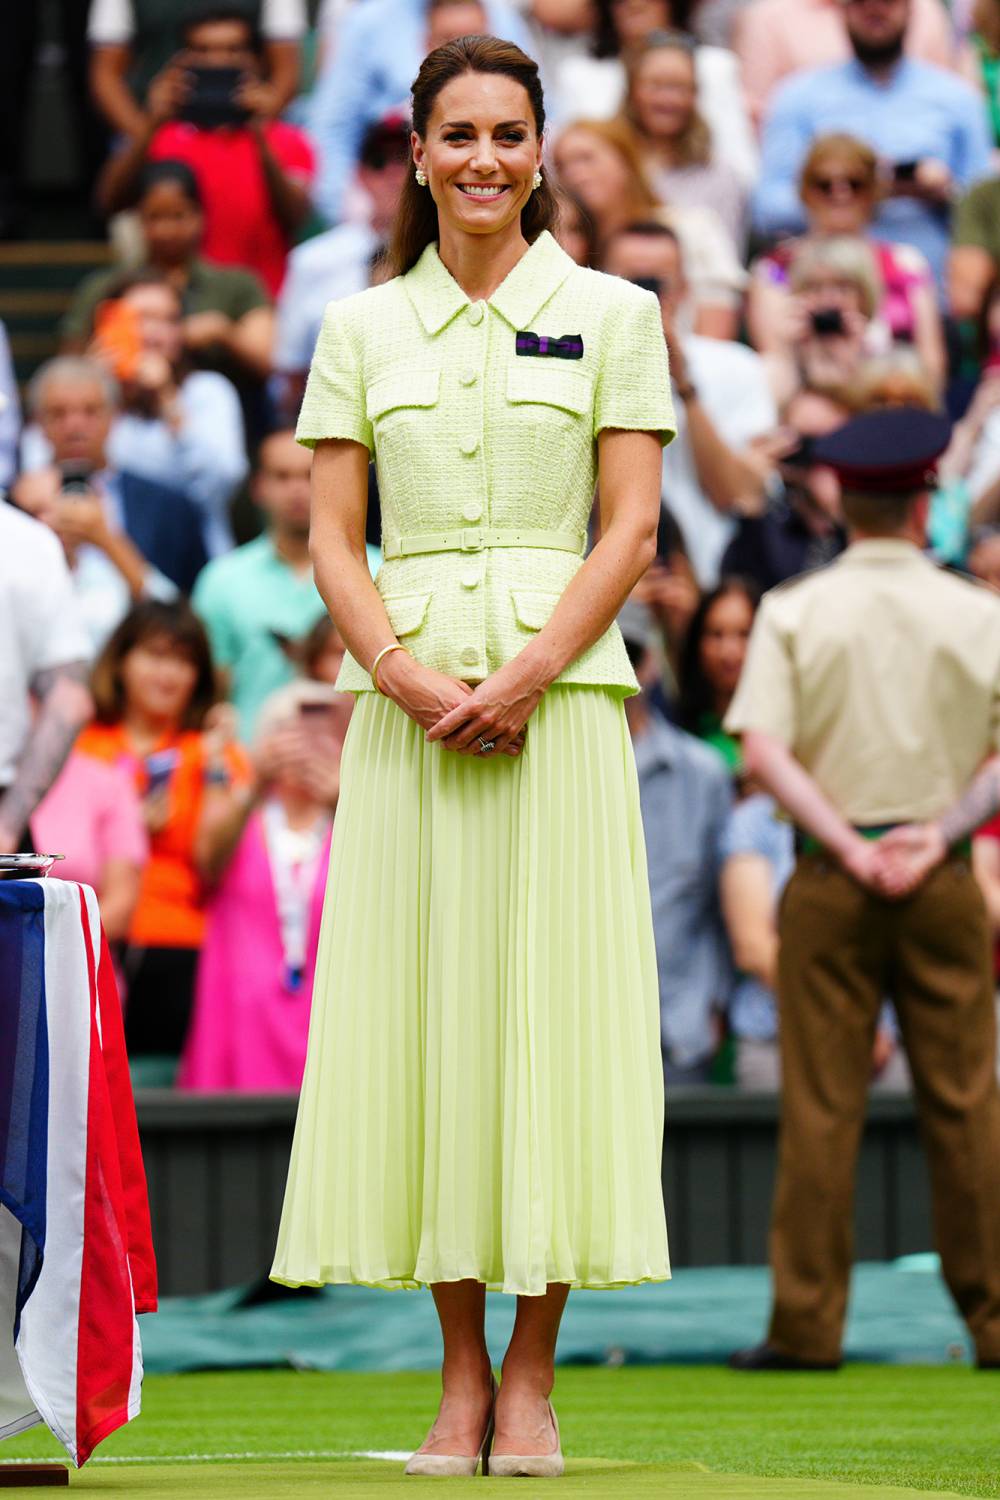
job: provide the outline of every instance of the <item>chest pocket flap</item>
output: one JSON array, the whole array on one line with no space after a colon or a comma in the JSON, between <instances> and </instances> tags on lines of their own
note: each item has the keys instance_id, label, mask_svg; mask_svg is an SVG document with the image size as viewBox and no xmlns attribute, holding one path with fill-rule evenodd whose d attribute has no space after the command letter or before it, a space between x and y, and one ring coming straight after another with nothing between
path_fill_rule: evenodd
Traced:
<instances>
[{"instance_id":1,"label":"chest pocket flap","mask_svg":"<svg viewBox=\"0 0 1000 1500\"><path fill-rule=\"evenodd\" d=\"M432 407L438 402L440 370L396 371L373 382L368 388L366 394L366 406L367 418L371 421L394 409L404 407Z\"/></svg>"},{"instance_id":2,"label":"chest pocket flap","mask_svg":"<svg viewBox=\"0 0 1000 1500\"><path fill-rule=\"evenodd\" d=\"M511 588L511 596L517 621L524 627L531 630L541 630L548 621L560 600L562 593L545 590Z\"/></svg>"},{"instance_id":3,"label":"chest pocket flap","mask_svg":"<svg viewBox=\"0 0 1000 1500\"><path fill-rule=\"evenodd\" d=\"M507 398L512 403L539 403L559 408L578 415L589 412L591 408L593 383L591 378L576 371L568 369L555 358L539 358L523 357L509 367L507 378Z\"/></svg>"},{"instance_id":4,"label":"chest pocket flap","mask_svg":"<svg viewBox=\"0 0 1000 1500\"><path fill-rule=\"evenodd\" d=\"M432 591L427 591L383 596L383 603L395 634L400 638L417 630L423 622Z\"/></svg>"}]
</instances>

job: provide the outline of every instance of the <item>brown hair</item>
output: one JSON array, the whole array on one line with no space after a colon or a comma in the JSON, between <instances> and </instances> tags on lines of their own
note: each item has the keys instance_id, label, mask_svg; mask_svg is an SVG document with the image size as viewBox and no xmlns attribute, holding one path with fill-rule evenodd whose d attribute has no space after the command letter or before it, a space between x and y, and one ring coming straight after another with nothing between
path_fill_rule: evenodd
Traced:
<instances>
[{"instance_id":1,"label":"brown hair","mask_svg":"<svg viewBox=\"0 0 1000 1500\"><path fill-rule=\"evenodd\" d=\"M627 84L622 110L623 117L640 138L646 137L635 103L635 88L639 72L644 62L651 56L668 50L683 54L690 61L694 83L695 99L687 124L675 139L674 150L676 165L680 167L709 165L712 158L712 134L697 106L698 85L695 70L695 50L690 37L683 33L655 31L639 46L630 50L625 59Z\"/></svg>"},{"instance_id":2,"label":"brown hair","mask_svg":"<svg viewBox=\"0 0 1000 1500\"><path fill-rule=\"evenodd\" d=\"M842 492L841 503L843 513L850 526L872 535L894 536L903 531L908 523L914 504L927 493L927 486L920 490L897 496L877 496L847 489Z\"/></svg>"},{"instance_id":3,"label":"brown hair","mask_svg":"<svg viewBox=\"0 0 1000 1500\"><path fill-rule=\"evenodd\" d=\"M412 122L414 131L424 139L435 101L443 88L454 79L469 73L503 75L522 85L528 94L538 137L543 135L545 124L545 106L537 64L516 45L487 35L461 37L436 49L425 58L412 86ZM404 180L392 234L389 259L393 274L404 274L414 266L427 246L439 238L437 208L428 190L417 185L412 167ZM521 213L521 231L529 243L555 224L557 216L556 201L543 166L541 186L532 192Z\"/></svg>"},{"instance_id":4,"label":"brown hair","mask_svg":"<svg viewBox=\"0 0 1000 1500\"><path fill-rule=\"evenodd\" d=\"M986 46L994 51L1000 50L1000 6L996 0L976 0L972 12L972 30L985 42Z\"/></svg>"},{"instance_id":5,"label":"brown hair","mask_svg":"<svg viewBox=\"0 0 1000 1500\"><path fill-rule=\"evenodd\" d=\"M567 123L560 132L559 141L576 130L588 132L613 148L621 158L626 168L628 179L625 195L628 218L637 220L647 218L663 207L647 178L635 132L621 117L608 119L580 118Z\"/></svg>"},{"instance_id":6,"label":"brown hair","mask_svg":"<svg viewBox=\"0 0 1000 1500\"><path fill-rule=\"evenodd\" d=\"M873 197L879 194L878 158L875 152L864 142L846 133L838 132L816 137L801 165L799 176L799 194L803 197L811 180L822 164L832 159L846 163L857 171L867 182Z\"/></svg>"},{"instance_id":7,"label":"brown hair","mask_svg":"<svg viewBox=\"0 0 1000 1500\"><path fill-rule=\"evenodd\" d=\"M153 639L166 637L178 653L188 657L196 669L196 682L180 728L199 731L208 711L218 699L217 683L208 638L201 622L188 604L182 601L166 602L150 599L138 603L117 626L97 658L91 674L91 687L98 723L119 724L127 710L121 669L125 658L131 651Z\"/></svg>"}]
</instances>

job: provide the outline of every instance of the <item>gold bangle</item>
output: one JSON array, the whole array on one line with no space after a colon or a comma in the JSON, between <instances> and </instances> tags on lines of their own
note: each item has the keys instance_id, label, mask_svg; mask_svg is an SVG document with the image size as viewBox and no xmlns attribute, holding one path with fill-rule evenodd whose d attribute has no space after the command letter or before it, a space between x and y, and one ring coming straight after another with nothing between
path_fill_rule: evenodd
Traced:
<instances>
[{"instance_id":1,"label":"gold bangle","mask_svg":"<svg viewBox=\"0 0 1000 1500\"><path fill-rule=\"evenodd\" d=\"M385 696L384 692L379 685L377 675L377 668L380 661L384 655L394 650L403 650L407 649L399 642L391 642L380 650L373 661L370 673L376 691Z\"/></svg>"}]
</instances>

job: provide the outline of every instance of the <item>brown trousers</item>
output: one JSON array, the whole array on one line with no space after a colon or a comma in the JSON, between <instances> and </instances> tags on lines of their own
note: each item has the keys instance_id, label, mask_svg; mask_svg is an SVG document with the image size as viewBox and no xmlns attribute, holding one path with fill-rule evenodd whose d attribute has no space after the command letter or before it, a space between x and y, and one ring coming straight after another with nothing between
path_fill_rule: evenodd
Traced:
<instances>
[{"instance_id":1,"label":"brown trousers","mask_svg":"<svg viewBox=\"0 0 1000 1500\"><path fill-rule=\"evenodd\" d=\"M864 891L823 854L801 856L781 902L779 992L783 1093L779 1159L770 1241L775 1300L768 1342L788 1354L832 1363L840 1354L853 1246L854 1175L868 1092L875 1027L884 996L893 997L910 1066L930 1173L935 1237L945 1279L983 1360L1000 1360L1000 1100L996 1072L996 1023L991 946L985 908L967 859L952 857L907 901L892 903Z\"/></svg>"}]
</instances>

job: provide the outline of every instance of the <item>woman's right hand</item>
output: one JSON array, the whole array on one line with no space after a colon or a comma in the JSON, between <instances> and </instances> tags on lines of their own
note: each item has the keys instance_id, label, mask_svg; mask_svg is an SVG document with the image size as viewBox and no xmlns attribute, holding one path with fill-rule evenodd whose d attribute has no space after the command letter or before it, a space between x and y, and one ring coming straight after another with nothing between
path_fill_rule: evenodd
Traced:
<instances>
[{"instance_id":1,"label":"woman's right hand","mask_svg":"<svg viewBox=\"0 0 1000 1500\"><path fill-rule=\"evenodd\" d=\"M392 651L382 658L378 667L378 681L382 691L424 730L429 729L473 691L473 685L432 669L419 662L406 651ZM523 731L505 749L504 754L518 755L523 745Z\"/></svg>"}]
</instances>

